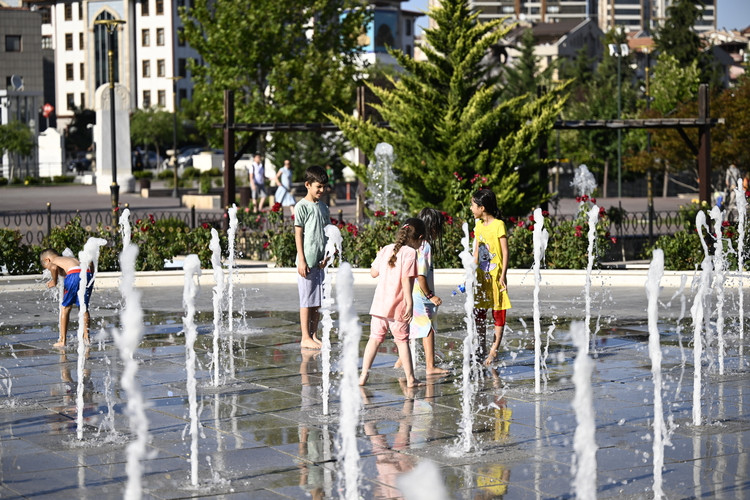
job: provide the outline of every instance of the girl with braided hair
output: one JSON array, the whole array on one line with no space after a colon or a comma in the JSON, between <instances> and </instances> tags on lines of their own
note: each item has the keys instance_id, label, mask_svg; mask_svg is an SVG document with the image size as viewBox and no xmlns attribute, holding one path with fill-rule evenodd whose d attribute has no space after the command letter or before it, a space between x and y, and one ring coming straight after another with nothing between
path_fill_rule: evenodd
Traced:
<instances>
[{"instance_id":1,"label":"girl with braided hair","mask_svg":"<svg viewBox=\"0 0 750 500\"><path fill-rule=\"evenodd\" d=\"M419 218L408 218L398 231L395 243L386 246L381 249L371 267L371 276L379 279L370 311L372 317L370 335L363 357L362 371L359 381L359 385L365 385L373 362L379 347L389 329L394 338L405 374L407 387L414 387L420 383L414 376L414 371L408 342L410 330L409 324L413 316L413 305L412 292L414 280L418 275L416 250L420 247L425 236L425 225Z\"/></svg>"}]
</instances>

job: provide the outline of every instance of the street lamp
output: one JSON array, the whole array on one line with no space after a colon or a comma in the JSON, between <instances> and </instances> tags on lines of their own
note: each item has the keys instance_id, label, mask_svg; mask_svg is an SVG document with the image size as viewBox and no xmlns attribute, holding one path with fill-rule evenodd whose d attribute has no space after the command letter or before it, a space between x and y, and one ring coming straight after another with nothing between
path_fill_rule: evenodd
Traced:
<instances>
[{"instance_id":1,"label":"street lamp","mask_svg":"<svg viewBox=\"0 0 750 500\"><path fill-rule=\"evenodd\" d=\"M177 107L176 86L178 80L182 79L182 76L172 76L167 79L172 80L173 100L173 145L171 162L173 166L174 180L174 186L172 194L172 197L179 198L178 185L178 173L177 150L176 143L177 145Z\"/></svg>"},{"instance_id":2,"label":"street lamp","mask_svg":"<svg viewBox=\"0 0 750 500\"><path fill-rule=\"evenodd\" d=\"M621 66L621 61L623 57L627 57L629 52L627 44L609 44L610 57L611 56L617 57L618 61L617 72L618 94L617 105L617 119L621 120L622 102ZM621 143L621 128L617 128L617 160L618 182L618 198L622 197L621 187L622 181L622 166Z\"/></svg>"},{"instance_id":3,"label":"street lamp","mask_svg":"<svg viewBox=\"0 0 750 500\"><path fill-rule=\"evenodd\" d=\"M113 225L117 225L117 211L119 203L119 187L117 183L116 139L115 128L115 106L114 75L114 52L115 34L119 26L125 24L125 20L115 19L103 19L95 21L94 25L102 25L106 28L108 35L108 49L107 53L110 105L111 145L111 156L112 184L110 185Z\"/></svg>"}]
</instances>

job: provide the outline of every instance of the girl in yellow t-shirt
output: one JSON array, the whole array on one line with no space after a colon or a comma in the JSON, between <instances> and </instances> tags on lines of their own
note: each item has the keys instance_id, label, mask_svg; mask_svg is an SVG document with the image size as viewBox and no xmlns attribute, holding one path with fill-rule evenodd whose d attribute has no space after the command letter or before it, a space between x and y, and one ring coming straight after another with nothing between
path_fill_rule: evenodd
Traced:
<instances>
[{"instance_id":1,"label":"girl in yellow t-shirt","mask_svg":"<svg viewBox=\"0 0 750 500\"><path fill-rule=\"evenodd\" d=\"M474 258L477 265L477 285L474 314L480 343L480 357L486 352L486 328L487 310L492 309L494 324L494 339L484 363L489 366L495 359L502 339L506 318L506 310L511 308L507 290L507 275L509 255L507 235L504 222L500 220L495 194L490 189L481 189L472 196L471 210L476 222L474 232Z\"/></svg>"}]
</instances>

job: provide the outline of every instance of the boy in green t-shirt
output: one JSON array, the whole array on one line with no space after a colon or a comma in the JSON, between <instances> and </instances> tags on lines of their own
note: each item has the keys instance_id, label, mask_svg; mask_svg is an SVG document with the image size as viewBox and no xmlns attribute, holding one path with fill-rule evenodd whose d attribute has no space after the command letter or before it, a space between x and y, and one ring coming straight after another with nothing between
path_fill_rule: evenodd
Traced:
<instances>
[{"instance_id":1,"label":"boy in green t-shirt","mask_svg":"<svg viewBox=\"0 0 750 500\"><path fill-rule=\"evenodd\" d=\"M300 299L301 348L320 349L322 344L316 336L319 320L319 310L322 299L322 288L324 275L326 237L324 229L330 222L329 208L321 201L329 178L320 166L312 166L306 170L304 179L307 195L294 207L295 240L297 252L298 287Z\"/></svg>"}]
</instances>

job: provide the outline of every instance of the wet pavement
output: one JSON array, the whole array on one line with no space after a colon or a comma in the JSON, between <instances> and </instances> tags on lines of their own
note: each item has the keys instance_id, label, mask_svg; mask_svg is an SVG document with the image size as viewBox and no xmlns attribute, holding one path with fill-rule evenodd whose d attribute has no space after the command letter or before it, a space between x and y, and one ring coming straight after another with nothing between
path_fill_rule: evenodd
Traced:
<instances>
[{"instance_id":1,"label":"wet pavement","mask_svg":"<svg viewBox=\"0 0 750 500\"><path fill-rule=\"evenodd\" d=\"M181 287L143 288L145 338L136 353L150 436L142 481L145 498L219 497L224 498L342 498L336 446L340 415L338 372L333 372L330 415L322 415L322 360L316 352L300 350L295 284L265 284L236 286L233 332L223 331L220 338L221 385L212 386L213 319L210 287L202 286L198 299L197 388L200 421L198 486L191 486L189 416ZM461 353L464 334L461 295L452 298L449 287L437 288L447 301L441 312L437 348L442 365L452 372L410 391L392 366L397 358L392 340L384 342L367 386L360 394L363 404L356 438L361 457L361 498L401 498L397 479L427 459L435 464L450 498L569 498L574 496L571 467L576 426L573 374L575 350L570 339L569 320L584 318L584 302L580 288L546 287L540 291L543 350L548 352L541 394L534 393L533 286L514 287L514 303L496 371L487 370L476 381L473 415L474 450L462 455L456 446L461 416ZM83 357L84 439L77 440L78 349L74 339L66 350L55 349L57 306L41 285L5 293L0 282L0 498L109 498L122 496L127 482L127 444L133 440L125 410L128 397L119 382L123 369L110 331L118 322L120 299L116 288L97 290L92 300L93 341ZM693 426L692 290L676 295L677 289L662 289L660 323L662 350L664 414L671 443L664 450L663 490L668 498L747 498L750 494L750 395L747 339L738 338L737 289L728 291L724 312L727 347L723 375L719 375L714 313L702 373L701 425ZM592 314L594 370L591 379L595 423L597 496L601 498L653 498L653 388L643 287L594 287ZM353 295L363 328L362 353L369 330L367 312L374 287L357 285ZM413 475L407 479L425 493L437 486ZM340 354L341 344L336 330L332 336L334 361ZM424 377L424 362L419 359L416 375ZM76 318L72 318L71 330L75 336Z\"/></svg>"}]
</instances>

